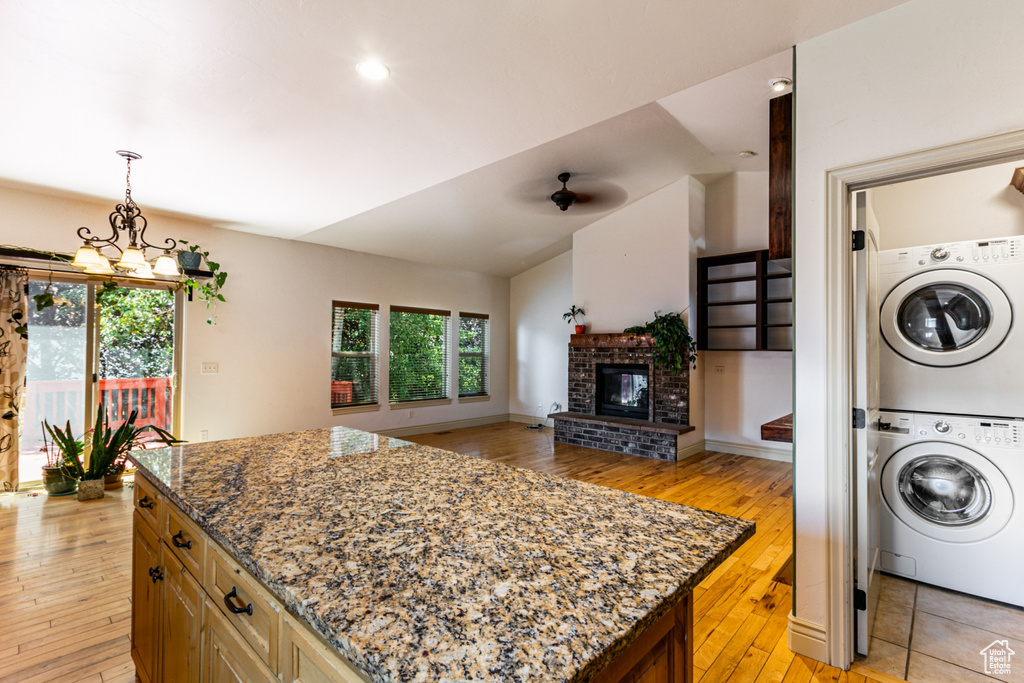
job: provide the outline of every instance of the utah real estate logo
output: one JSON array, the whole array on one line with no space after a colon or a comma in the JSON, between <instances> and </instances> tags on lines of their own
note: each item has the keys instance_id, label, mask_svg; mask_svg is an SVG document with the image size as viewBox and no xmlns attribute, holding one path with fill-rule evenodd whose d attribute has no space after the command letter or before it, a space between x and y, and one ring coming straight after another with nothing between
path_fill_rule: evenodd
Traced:
<instances>
[{"instance_id":1,"label":"utah real estate logo","mask_svg":"<svg viewBox=\"0 0 1024 683\"><path fill-rule=\"evenodd\" d=\"M984 673L990 675L1009 675L1011 667L1011 657L1016 653L1010 649L1008 640L996 640L980 651L985 661L985 669Z\"/></svg>"}]
</instances>

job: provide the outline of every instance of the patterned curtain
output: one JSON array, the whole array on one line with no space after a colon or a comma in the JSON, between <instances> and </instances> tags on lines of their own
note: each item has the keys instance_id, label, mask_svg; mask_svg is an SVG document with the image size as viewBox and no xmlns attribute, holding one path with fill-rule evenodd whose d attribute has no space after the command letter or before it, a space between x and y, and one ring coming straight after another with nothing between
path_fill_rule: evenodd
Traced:
<instances>
[{"instance_id":1,"label":"patterned curtain","mask_svg":"<svg viewBox=\"0 0 1024 683\"><path fill-rule=\"evenodd\" d=\"M27 361L28 279L25 270L1 269L0 274L0 482L5 492L18 490L19 428L19 413L24 390Z\"/></svg>"}]
</instances>

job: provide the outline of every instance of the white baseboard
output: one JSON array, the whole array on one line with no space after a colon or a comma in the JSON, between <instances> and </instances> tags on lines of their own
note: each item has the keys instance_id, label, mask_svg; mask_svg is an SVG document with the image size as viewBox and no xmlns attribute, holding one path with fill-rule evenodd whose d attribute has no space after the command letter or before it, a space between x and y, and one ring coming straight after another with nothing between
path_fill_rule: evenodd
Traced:
<instances>
[{"instance_id":1,"label":"white baseboard","mask_svg":"<svg viewBox=\"0 0 1024 683\"><path fill-rule=\"evenodd\" d=\"M825 627L819 624L800 619L791 612L789 616L787 643L789 649L793 652L823 662L828 662L828 648Z\"/></svg>"},{"instance_id":2,"label":"white baseboard","mask_svg":"<svg viewBox=\"0 0 1024 683\"><path fill-rule=\"evenodd\" d=\"M553 427L553 420L546 417L539 417L534 415L516 414L508 414L508 420L514 422L532 425L540 423L547 427Z\"/></svg>"},{"instance_id":3,"label":"white baseboard","mask_svg":"<svg viewBox=\"0 0 1024 683\"><path fill-rule=\"evenodd\" d=\"M679 451L678 450L677 460L680 461L691 456L698 454L708 449L705 440L701 440Z\"/></svg>"},{"instance_id":4,"label":"white baseboard","mask_svg":"<svg viewBox=\"0 0 1024 683\"><path fill-rule=\"evenodd\" d=\"M500 414L491 416L411 426L377 431L383 436L401 437L478 426L510 421L509 414Z\"/></svg>"},{"instance_id":5,"label":"white baseboard","mask_svg":"<svg viewBox=\"0 0 1024 683\"><path fill-rule=\"evenodd\" d=\"M792 447L776 447L756 446L748 444L739 444L730 442L707 439L705 443L706 450L716 451L733 454L786 462L792 462Z\"/></svg>"}]
</instances>

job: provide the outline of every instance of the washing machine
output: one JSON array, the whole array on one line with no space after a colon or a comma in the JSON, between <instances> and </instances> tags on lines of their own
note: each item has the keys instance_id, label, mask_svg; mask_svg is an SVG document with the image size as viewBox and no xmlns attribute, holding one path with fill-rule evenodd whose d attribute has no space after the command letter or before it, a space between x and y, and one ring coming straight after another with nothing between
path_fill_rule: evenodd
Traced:
<instances>
[{"instance_id":1,"label":"washing machine","mask_svg":"<svg viewBox=\"0 0 1024 683\"><path fill-rule=\"evenodd\" d=\"M881 412L878 424L881 465L880 548L883 571L953 590L1024 607L1024 508L1024 420L968 416L891 412Z\"/></svg>"},{"instance_id":2,"label":"washing machine","mask_svg":"<svg viewBox=\"0 0 1024 683\"><path fill-rule=\"evenodd\" d=\"M885 410L1024 417L1024 333L1013 312L1024 309L1024 241L1020 237L984 240L880 251L878 285L881 304L879 323L883 341L879 349L880 405Z\"/></svg>"}]
</instances>

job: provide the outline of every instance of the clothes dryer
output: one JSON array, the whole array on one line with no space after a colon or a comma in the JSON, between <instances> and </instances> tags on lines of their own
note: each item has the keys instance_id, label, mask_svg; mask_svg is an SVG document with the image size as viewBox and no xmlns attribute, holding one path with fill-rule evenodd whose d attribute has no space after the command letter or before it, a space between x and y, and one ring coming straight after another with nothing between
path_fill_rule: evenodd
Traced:
<instances>
[{"instance_id":1,"label":"clothes dryer","mask_svg":"<svg viewBox=\"0 0 1024 683\"><path fill-rule=\"evenodd\" d=\"M1024 420L946 415L882 412L878 422L881 465L880 545L882 570L915 580L1019 606L1024 606L1024 584L1021 580L1021 569L1024 565L1024 457Z\"/></svg>"},{"instance_id":2,"label":"clothes dryer","mask_svg":"<svg viewBox=\"0 0 1024 683\"><path fill-rule=\"evenodd\" d=\"M1024 333L1014 315L1024 304L1024 239L1003 238L884 251L879 254L880 329L883 340L879 350L880 406L887 410L1024 417Z\"/></svg>"}]
</instances>

